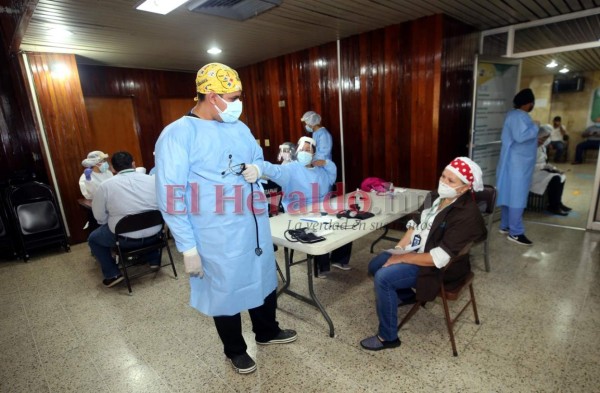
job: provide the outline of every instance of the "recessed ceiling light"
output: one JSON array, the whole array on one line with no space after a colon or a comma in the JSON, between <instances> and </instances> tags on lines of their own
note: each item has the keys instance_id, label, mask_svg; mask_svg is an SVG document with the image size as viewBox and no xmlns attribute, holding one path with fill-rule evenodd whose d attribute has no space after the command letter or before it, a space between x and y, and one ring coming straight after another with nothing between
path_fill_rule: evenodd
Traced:
<instances>
[{"instance_id":1,"label":"recessed ceiling light","mask_svg":"<svg viewBox=\"0 0 600 393\"><path fill-rule=\"evenodd\" d=\"M220 48L214 47L209 49L206 51L210 54L219 54L223 51Z\"/></svg>"},{"instance_id":2,"label":"recessed ceiling light","mask_svg":"<svg viewBox=\"0 0 600 393\"><path fill-rule=\"evenodd\" d=\"M563 73L568 73L570 70L566 67L568 66L564 66L563 68L559 70L559 72L565 74Z\"/></svg>"},{"instance_id":3,"label":"recessed ceiling light","mask_svg":"<svg viewBox=\"0 0 600 393\"><path fill-rule=\"evenodd\" d=\"M551 68L557 67L558 65L558 63L553 59L551 62L546 65L546 67Z\"/></svg>"},{"instance_id":4,"label":"recessed ceiling light","mask_svg":"<svg viewBox=\"0 0 600 393\"><path fill-rule=\"evenodd\" d=\"M165 15L172 11L183 4L189 0L147 0L142 3L136 7L136 9L149 12Z\"/></svg>"},{"instance_id":5,"label":"recessed ceiling light","mask_svg":"<svg viewBox=\"0 0 600 393\"><path fill-rule=\"evenodd\" d=\"M55 38L66 38L74 34L70 31L63 27L54 27L48 30L48 35L49 35Z\"/></svg>"}]
</instances>

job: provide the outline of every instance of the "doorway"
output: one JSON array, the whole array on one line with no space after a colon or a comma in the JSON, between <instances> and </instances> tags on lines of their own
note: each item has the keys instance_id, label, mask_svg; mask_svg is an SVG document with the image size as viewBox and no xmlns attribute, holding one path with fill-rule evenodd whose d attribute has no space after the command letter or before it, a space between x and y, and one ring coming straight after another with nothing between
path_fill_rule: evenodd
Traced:
<instances>
[{"instance_id":1,"label":"doorway","mask_svg":"<svg viewBox=\"0 0 600 393\"><path fill-rule=\"evenodd\" d=\"M505 59L522 60L521 76L517 90L530 87L536 96L535 107L531 114L532 119L541 125L550 124L554 130L554 116L560 116L568 138L567 155L554 162L554 151L549 151L550 164L564 173L566 179L562 195L563 204L574 209L566 215L557 215L546 211L526 211L524 217L525 221L583 229L592 229L600 226L600 216L595 213L598 208L600 169L598 162L598 147L596 143L582 155L576 156L577 147L590 138L583 133L591 127L600 127L600 44L597 33L600 22L600 8L588 10L481 32L480 53L489 56L500 56ZM573 161L581 161L576 166Z\"/></svg>"}]
</instances>

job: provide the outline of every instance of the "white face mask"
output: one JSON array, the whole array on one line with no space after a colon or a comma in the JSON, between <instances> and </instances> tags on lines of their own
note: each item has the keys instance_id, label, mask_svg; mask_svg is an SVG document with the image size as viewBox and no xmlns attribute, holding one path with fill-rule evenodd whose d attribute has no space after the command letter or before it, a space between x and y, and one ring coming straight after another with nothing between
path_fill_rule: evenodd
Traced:
<instances>
[{"instance_id":1,"label":"white face mask","mask_svg":"<svg viewBox=\"0 0 600 393\"><path fill-rule=\"evenodd\" d=\"M100 165L99 169L101 173L103 173L107 172L109 168L109 164L107 162L104 162Z\"/></svg>"},{"instance_id":2,"label":"white face mask","mask_svg":"<svg viewBox=\"0 0 600 393\"><path fill-rule=\"evenodd\" d=\"M308 133L312 133L313 132L313 128L311 126L307 125L305 125L305 129Z\"/></svg>"},{"instance_id":3,"label":"white face mask","mask_svg":"<svg viewBox=\"0 0 600 393\"><path fill-rule=\"evenodd\" d=\"M441 198L446 198L451 199L456 198L458 194L456 190L456 188L454 188L440 181L439 180L438 189L438 193ZM457 187L458 188L461 186Z\"/></svg>"},{"instance_id":4,"label":"white face mask","mask_svg":"<svg viewBox=\"0 0 600 393\"><path fill-rule=\"evenodd\" d=\"M218 112L223 122L228 123L232 123L236 122L239 118L242 112L243 106L242 102L238 99L232 102L229 102L222 98L223 97L218 96L226 105L225 110L221 111L217 105L214 105Z\"/></svg>"},{"instance_id":5,"label":"white face mask","mask_svg":"<svg viewBox=\"0 0 600 393\"><path fill-rule=\"evenodd\" d=\"M303 151L301 151L297 153L297 160L301 165L305 166L311 163L312 162L313 154L309 152Z\"/></svg>"}]
</instances>

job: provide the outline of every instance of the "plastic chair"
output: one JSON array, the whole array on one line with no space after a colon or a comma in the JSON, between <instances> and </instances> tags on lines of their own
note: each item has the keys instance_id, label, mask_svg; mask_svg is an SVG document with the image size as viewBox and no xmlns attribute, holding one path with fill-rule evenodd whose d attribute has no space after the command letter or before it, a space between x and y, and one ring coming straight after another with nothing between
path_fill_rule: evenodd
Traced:
<instances>
[{"instance_id":1,"label":"plastic chair","mask_svg":"<svg viewBox=\"0 0 600 393\"><path fill-rule=\"evenodd\" d=\"M497 191L493 185L484 185L484 190L479 192L474 192L475 201L487 222L487 235L483 241L484 247L484 254L485 268L488 273L490 270L489 241L489 237L492 230L497 195Z\"/></svg>"},{"instance_id":2,"label":"plastic chair","mask_svg":"<svg viewBox=\"0 0 600 393\"><path fill-rule=\"evenodd\" d=\"M474 274L470 271L460 284L451 290L445 289L444 279L445 273L451 264L459 258L469 253L472 243L464 247L462 251L445 266L444 268L440 269L440 278L441 286L437 297L441 297L444 310L444 315L448 332L449 334L454 357L458 355L454 334L454 324L470 304L472 307L476 324L480 324L476 304L473 286ZM468 301L453 318L450 314L448 301L456 301L467 287L469 289L470 297ZM398 330L411 319L414 314L422 307L424 308L425 302L417 301L402 320L398 326Z\"/></svg>"},{"instance_id":3,"label":"plastic chair","mask_svg":"<svg viewBox=\"0 0 600 393\"><path fill-rule=\"evenodd\" d=\"M20 248L19 252L26 263L29 259L31 250L51 245L59 244L68 252L70 248L60 210L53 193L49 186L39 182L30 182L23 184L9 187L7 191L7 200L15 228L15 232Z\"/></svg>"},{"instance_id":4,"label":"plastic chair","mask_svg":"<svg viewBox=\"0 0 600 393\"><path fill-rule=\"evenodd\" d=\"M150 270L133 275L129 275L128 269L140 263L144 255L154 251L158 250L162 268L162 249L166 248L169 258L170 263L164 266L171 265L175 278L177 278L177 274L170 249L165 229L165 224L161 213L157 209L144 212L128 215L120 219L115 227L115 234L117 238L115 249L119 259L119 265L122 271L130 296L132 293L130 279L145 274L158 271ZM161 228L156 237L156 241L138 248L130 248L124 249L121 244L122 235L128 233L154 227L160 225Z\"/></svg>"}]
</instances>

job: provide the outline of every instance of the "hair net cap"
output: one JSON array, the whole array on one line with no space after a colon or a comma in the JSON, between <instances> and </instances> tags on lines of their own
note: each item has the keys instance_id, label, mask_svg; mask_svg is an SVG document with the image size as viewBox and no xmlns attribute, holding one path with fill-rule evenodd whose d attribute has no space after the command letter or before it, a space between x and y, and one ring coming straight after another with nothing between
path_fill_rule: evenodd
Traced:
<instances>
[{"instance_id":1,"label":"hair net cap","mask_svg":"<svg viewBox=\"0 0 600 393\"><path fill-rule=\"evenodd\" d=\"M477 164L468 157L456 157L451 163L446 166L446 168L458 176L460 180L467 184L471 184L474 191L476 192L483 191L484 187L483 186L482 171L478 164Z\"/></svg>"},{"instance_id":2,"label":"hair net cap","mask_svg":"<svg viewBox=\"0 0 600 393\"><path fill-rule=\"evenodd\" d=\"M551 135L553 128L550 124L545 124L541 126L540 127L538 133L538 137L544 137L547 135Z\"/></svg>"},{"instance_id":3,"label":"hair net cap","mask_svg":"<svg viewBox=\"0 0 600 393\"><path fill-rule=\"evenodd\" d=\"M306 124L310 126L314 126L320 124L321 120L321 116L315 112L313 111L308 111L302 116L301 121L305 122Z\"/></svg>"},{"instance_id":4,"label":"hair net cap","mask_svg":"<svg viewBox=\"0 0 600 393\"><path fill-rule=\"evenodd\" d=\"M92 151L86 156L88 157L81 162L82 166L87 167L92 167L103 161L109 157L109 155L101 151Z\"/></svg>"},{"instance_id":5,"label":"hair net cap","mask_svg":"<svg viewBox=\"0 0 600 393\"><path fill-rule=\"evenodd\" d=\"M242 90L242 85L238 73L233 69L226 65L219 63L209 63L204 66L198 71L196 79L197 92L203 94L207 94L211 92L222 94L237 92Z\"/></svg>"}]
</instances>

